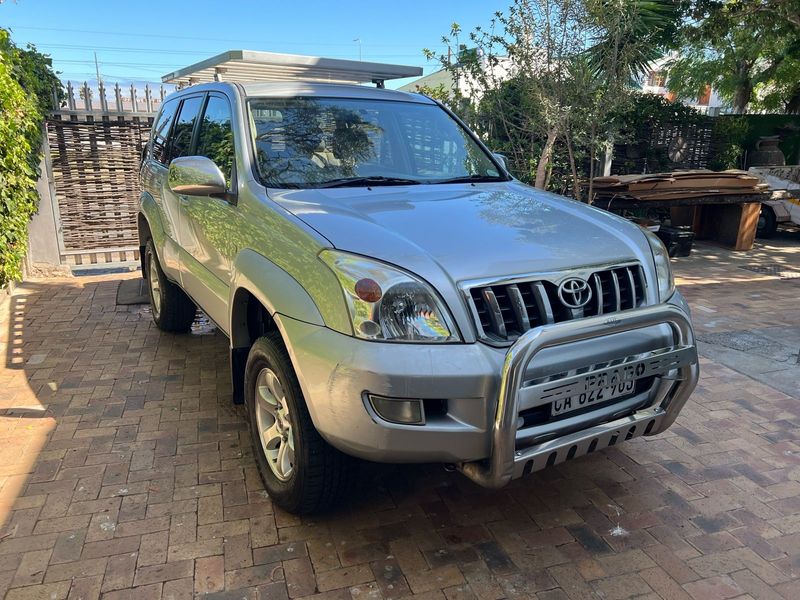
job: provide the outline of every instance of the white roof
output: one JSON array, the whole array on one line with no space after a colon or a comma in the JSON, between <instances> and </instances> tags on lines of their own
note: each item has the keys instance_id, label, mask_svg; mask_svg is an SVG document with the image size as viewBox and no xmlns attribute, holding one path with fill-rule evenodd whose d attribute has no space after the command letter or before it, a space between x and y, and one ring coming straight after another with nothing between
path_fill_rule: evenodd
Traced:
<instances>
[{"instance_id":1,"label":"white roof","mask_svg":"<svg viewBox=\"0 0 800 600\"><path fill-rule=\"evenodd\" d=\"M302 55L284 54L245 50L231 50L163 76L161 82L176 84L193 84L218 81L255 82L282 81L309 81L347 83L368 83L423 75L420 67L337 59Z\"/></svg>"},{"instance_id":2,"label":"white roof","mask_svg":"<svg viewBox=\"0 0 800 600\"><path fill-rule=\"evenodd\" d=\"M304 96L311 96L337 98L353 98L403 101L421 103L434 103L431 99L420 94L387 89L379 89L369 86L346 84L336 84L302 81L285 82L246 83L241 86L246 96L251 97L292 98Z\"/></svg>"}]
</instances>

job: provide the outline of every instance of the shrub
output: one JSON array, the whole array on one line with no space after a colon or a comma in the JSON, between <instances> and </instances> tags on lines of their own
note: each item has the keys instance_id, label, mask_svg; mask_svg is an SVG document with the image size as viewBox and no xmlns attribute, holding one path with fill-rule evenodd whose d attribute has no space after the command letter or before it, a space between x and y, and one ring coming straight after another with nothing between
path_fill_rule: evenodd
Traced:
<instances>
[{"instance_id":1,"label":"shrub","mask_svg":"<svg viewBox=\"0 0 800 600\"><path fill-rule=\"evenodd\" d=\"M50 65L50 60L33 48L19 49L12 43L6 30L0 28L0 286L21 278L21 268L27 245L28 223L38 207L37 181L41 156L42 126L45 112L52 104L52 86L58 80Z\"/></svg>"}]
</instances>

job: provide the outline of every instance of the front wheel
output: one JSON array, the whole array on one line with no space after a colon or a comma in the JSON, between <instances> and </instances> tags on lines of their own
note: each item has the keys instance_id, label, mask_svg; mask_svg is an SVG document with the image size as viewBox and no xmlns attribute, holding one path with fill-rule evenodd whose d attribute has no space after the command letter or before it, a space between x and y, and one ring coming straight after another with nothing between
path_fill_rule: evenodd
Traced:
<instances>
[{"instance_id":1,"label":"front wheel","mask_svg":"<svg viewBox=\"0 0 800 600\"><path fill-rule=\"evenodd\" d=\"M314 427L291 363L281 338L276 332L257 339L249 353L245 373L245 393L255 457L260 474L269 496L277 505L291 513L302 514L317 512L331 507L339 501L355 475L356 461L326 443Z\"/></svg>"}]
</instances>

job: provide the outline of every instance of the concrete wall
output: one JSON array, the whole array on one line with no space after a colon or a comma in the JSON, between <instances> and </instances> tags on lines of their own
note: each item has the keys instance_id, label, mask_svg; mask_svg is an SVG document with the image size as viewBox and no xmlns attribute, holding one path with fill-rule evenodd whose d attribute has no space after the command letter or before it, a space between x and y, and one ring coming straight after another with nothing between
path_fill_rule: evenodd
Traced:
<instances>
[{"instance_id":1,"label":"concrete wall","mask_svg":"<svg viewBox=\"0 0 800 600\"><path fill-rule=\"evenodd\" d=\"M34 215L29 225L28 242L28 250L25 262L26 273L33 275L55 272L59 273L66 269L62 266L61 255L58 209L49 166L50 162L49 148L45 137L43 157L40 166L40 175L36 188L40 198L38 213Z\"/></svg>"}]
</instances>

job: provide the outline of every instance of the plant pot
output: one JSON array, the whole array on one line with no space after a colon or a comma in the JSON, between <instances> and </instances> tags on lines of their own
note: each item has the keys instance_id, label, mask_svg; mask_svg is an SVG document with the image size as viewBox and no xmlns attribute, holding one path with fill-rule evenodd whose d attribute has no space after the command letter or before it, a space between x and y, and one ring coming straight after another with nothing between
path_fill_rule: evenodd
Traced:
<instances>
[{"instance_id":1,"label":"plant pot","mask_svg":"<svg viewBox=\"0 0 800 600\"><path fill-rule=\"evenodd\" d=\"M756 144L756 149L748 155L748 166L784 166L787 162L784 154L778 145L780 140L780 136L762 136Z\"/></svg>"}]
</instances>

